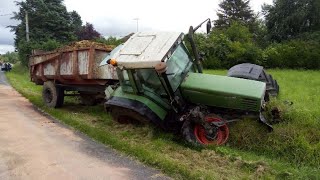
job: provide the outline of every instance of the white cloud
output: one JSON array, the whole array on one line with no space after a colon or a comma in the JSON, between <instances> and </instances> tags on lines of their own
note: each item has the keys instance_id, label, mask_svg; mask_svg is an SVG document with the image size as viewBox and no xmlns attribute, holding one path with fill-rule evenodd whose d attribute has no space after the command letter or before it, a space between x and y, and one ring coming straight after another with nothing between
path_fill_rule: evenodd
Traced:
<instances>
[{"instance_id":1,"label":"white cloud","mask_svg":"<svg viewBox=\"0 0 320 180\"><path fill-rule=\"evenodd\" d=\"M218 9L218 5L220 1L208 0L191 1L173 0L163 0L159 1L141 0L132 1L126 0L109 1L95 0L90 0L90 2L74 0L65 0L65 4L69 11L74 10L78 12L81 16L83 21L93 23L97 30L106 36L122 36L136 31L136 22L133 18L139 18L139 30L144 31L149 30L172 31L179 31L186 32L189 26L191 25L195 26L207 18L216 19L216 12ZM272 0L251 0L251 7L257 12L261 10L261 5L264 3L272 4ZM204 31L205 28L201 29Z\"/></svg>"},{"instance_id":2,"label":"white cloud","mask_svg":"<svg viewBox=\"0 0 320 180\"><path fill-rule=\"evenodd\" d=\"M8 52L11 52L15 50L14 46L10 45L0 45L0 54L4 54Z\"/></svg>"}]
</instances>

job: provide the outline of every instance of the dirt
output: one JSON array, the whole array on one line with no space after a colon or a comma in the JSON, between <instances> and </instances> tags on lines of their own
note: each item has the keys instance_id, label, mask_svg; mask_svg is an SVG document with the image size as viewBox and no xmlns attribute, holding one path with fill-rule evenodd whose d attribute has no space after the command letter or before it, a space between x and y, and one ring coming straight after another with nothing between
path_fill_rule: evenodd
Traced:
<instances>
[{"instance_id":1,"label":"dirt","mask_svg":"<svg viewBox=\"0 0 320 180\"><path fill-rule=\"evenodd\" d=\"M92 46L99 49L104 49L110 52L111 52L114 47L115 46L110 45L106 45L102 43L94 42L86 40L84 40L82 41L74 42L68 45L61 48L57 49L58 52L63 51L68 51L76 49L86 48L90 48Z\"/></svg>"},{"instance_id":2,"label":"dirt","mask_svg":"<svg viewBox=\"0 0 320 180\"><path fill-rule=\"evenodd\" d=\"M1 82L0 83L0 179L83 179L169 179L158 171L147 167L127 157L123 156L111 149L90 139L84 135L77 132L59 123L58 121L39 113L29 101L23 97L7 84L3 75L0 71Z\"/></svg>"}]
</instances>

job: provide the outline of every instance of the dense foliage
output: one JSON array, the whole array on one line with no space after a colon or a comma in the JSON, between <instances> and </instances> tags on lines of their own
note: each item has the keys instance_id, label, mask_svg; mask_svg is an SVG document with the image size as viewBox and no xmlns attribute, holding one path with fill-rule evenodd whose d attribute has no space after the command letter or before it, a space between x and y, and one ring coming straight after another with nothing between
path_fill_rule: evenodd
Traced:
<instances>
[{"instance_id":1,"label":"dense foliage","mask_svg":"<svg viewBox=\"0 0 320 180\"><path fill-rule=\"evenodd\" d=\"M229 68L236 64L245 62L259 64L269 68L285 68L308 69L320 69L320 28L319 23L320 15L319 11L314 11L320 8L317 2L310 0L295 0L295 5L289 6L284 9L278 7L284 7L284 4L290 4L292 0L275 0L274 5L264 6L264 12L266 16L265 22L262 20L253 19L250 21L246 21L239 15L245 12L251 12L248 6L248 1L239 0L240 2L225 0L220 3L220 8L224 9L225 15L229 12L244 12L242 13L235 13L240 16L224 15L221 14L222 10L217 12L219 19L215 22L215 26L210 34L206 35L202 34L196 34L195 38L200 50L206 54L204 64L205 68ZM247 5L243 10L239 10L243 5ZM299 16L296 22L293 22L296 16ZM305 8L297 9L298 5ZM233 6L231 5L242 4L241 6ZM244 22L254 22L252 24ZM216 22L225 22L220 24Z\"/></svg>"},{"instance_id":2,"label":"dense foliage","mask_svg":"<svg viewBox=\"0 0 320 180\"><path fill-rule=\"evenodd\" d=\"M18 53L16 52L7 52L6 54L0 55L0 62L8 62L12 64L14 64L18 62L19 60Z\"/></svg>"},{"instance_id":3,"label":"dense foliage","mask_svg":"<svg viewBox=\"0 0 320 180\"><path fill-rule=\"evenodd\" d=\"M219 5L220 8L217 13L218 19L214 21L215 27L219 28L223 28L231 26L232 21L237 21L244 25L252 25L255 21L254 13L251 9L249 5L250 1L248 0L223 0Z\"/></svg>"},{"instance_id":4,"label":"dense foliage","mask_svg":"<svg viewBox=\"0 0 320 180\"><path fill-rule=\"evenodd\" d=\"M293 39L302 33L319 31L320 27L320 0L276 0L273 5L265 5L263 8L263 12L265 16L266 20L266 25L268 30L268 34L271 40L279 42L283 40Z\"/></svg>"},{"instance_id":5,"label":"dense foliage","mask_svg":"<svg viewBox=\"0 0 320 180\"><path fill-rule=\"evenodd\" d=\"M97 32L93 26L93 24L87 22L87 23L80 28L79 31L76 32L76 34L79 40L93 40L101 37L101 35L98 31Z\"/></svg>"},{"instance_id":6,"label":"dense foliage","mask_svg":"<svg viewBox=\"0 0 320 180\"><path fill-rule=\"evenodd\" d=\"M121 39L116 38L116 37L111 36L107 38L105 38L101 37L97 39L95 39L95 41L101 43L109 45L113 45L117 46L125 42Z\"/></svg>"},{"instance_id":7,"label":"dense foliage","mask_svg":"<svg viewBox=\"0 0 320 180\"><path fill-rule=\"evenodd\" d=\"M19 7L19 11L14 13L13 19L20 21L20 23L16 26L11 26L12 31L14 31L15 35L15 45L19 53L19 57L23 65L27 65L28 54L30 55L32 49L36 49L40 47L45 50L51 50L61 45L61 44L76 40L75 32L81 27L82 23L81 18L76 11L68 12L62 0L27 0L25 1L16 1L16 5ZM25 23L26 14L28 14L29 24L29 30L30 40L28 43L26 40L26 21Z\"/></svg>"}]
</instances>

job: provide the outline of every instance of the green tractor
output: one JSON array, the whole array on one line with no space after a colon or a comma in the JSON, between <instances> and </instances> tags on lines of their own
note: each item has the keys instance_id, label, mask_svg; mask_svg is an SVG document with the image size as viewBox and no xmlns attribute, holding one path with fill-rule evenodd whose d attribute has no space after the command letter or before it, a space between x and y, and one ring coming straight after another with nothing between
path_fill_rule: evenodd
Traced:
<instances>
[{"instance_id":1,"label":"green tractor","mask_svg":"<svg viewBox=\"0 0 320 180\"><path fill-rule=\"evenodd\" d=\"M230 72L230 76L235 76L247 73L247 76L241 77L232 77L204 74L202 72L201 58L193 40L193 34L201 25L195 28L191 26L188 35L192 48L193 54L195 58L193 59L183 41L184 37L184 33L168 32L139 32L130 37L128 41L114 49L111 53L100 65L110 64L117 67L117 74L121 85L115 88L108 87L106 90L106 96L108 99L105 104L106 109L111 113L113 119L121 123L145 123L152 122L163 129L181 133L185 140L194 145L208 145L212 144L219 145L226 143L229 136L229 131L228 124L232 122L240 120L243 116L255 116L264 124L272 130L272 126L264 119L262 112L266 102L265 99L267 92L266 79L257 78L253 76L247 71L250 66L254 69L260 66L246 64L240 67L240 74L237 67ZM256 70L261 74L265 73L263 69Z\"/></svg>"}]
</instances>

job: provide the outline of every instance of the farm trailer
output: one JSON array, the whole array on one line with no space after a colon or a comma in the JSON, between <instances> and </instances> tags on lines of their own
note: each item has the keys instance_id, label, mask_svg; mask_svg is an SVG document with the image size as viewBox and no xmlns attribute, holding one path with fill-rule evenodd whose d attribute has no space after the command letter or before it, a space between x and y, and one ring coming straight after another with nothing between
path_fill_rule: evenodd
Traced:
<instances>
[{"instance_id":1,"label":"farm trailer","mask_svg":"<svg viewBox=\"0 0 320 180\"><path fill-rule=\"evenodd\" d=\"M45 104L49 107L57 108L63 106L64 96L80 96L82 103L86 105L93 105L100 99L104 99L105 95L104 93L106 86L114 84L119 81L114 67L110 65L102 68L98 66L104 58L108 55L112 49L112 47L106 46L100 44L87 42L88 46L87 47L79 46L69 47L50 52L33 53L29 60L30 72L31 81L38 85L43 85L42 97ZM69 91L73 91L75 93L66 93Z\"/></svg>"}]
</instances>

